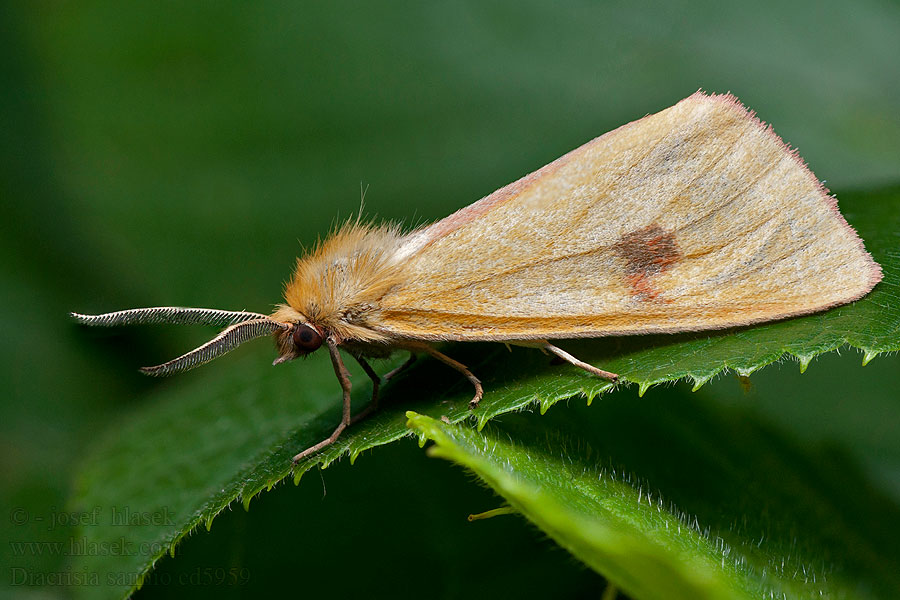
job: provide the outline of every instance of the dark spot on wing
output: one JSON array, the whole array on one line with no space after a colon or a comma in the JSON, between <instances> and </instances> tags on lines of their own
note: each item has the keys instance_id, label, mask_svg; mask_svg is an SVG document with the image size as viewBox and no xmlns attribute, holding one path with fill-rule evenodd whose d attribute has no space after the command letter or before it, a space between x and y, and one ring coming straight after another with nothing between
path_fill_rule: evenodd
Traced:
<instances>
[{"instance_id":1,"label":"dark spot on wing","mask_svg":"<svg viewBox=\"0 0 900 600\"><path fill-rule=\"evenodd\" d=\"M681 258L681 253L674 235L655 224L626 234L614 246L619 255L624 259L626 280L632 289L633 295L642 300L653 300L659 296L659 291L653 287L651 278L667 269Z\"/></svg>"}]
</instances>

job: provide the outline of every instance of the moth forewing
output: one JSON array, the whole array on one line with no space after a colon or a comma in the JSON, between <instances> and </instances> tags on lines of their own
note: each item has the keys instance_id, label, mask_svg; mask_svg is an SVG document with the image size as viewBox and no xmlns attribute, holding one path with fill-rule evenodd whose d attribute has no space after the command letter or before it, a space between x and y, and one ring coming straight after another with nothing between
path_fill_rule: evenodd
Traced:
<instances>
[{"instance_id":1,"label":"moth forewing","mask_svg":"<svg viewBox=\"0 0 900 600\"><path fill-rule=\"evenodd\" d=\"M342 420L330 437L294 456L295 462L335 442L344 429L376 407L381 379L366 359L406 349L412 358L386 377L410 365L416 353L426 353L463 374L476 389L470 407L475 408L484 393L480 381L466 366L433 348L430 342L493 340L541 348L590 373L613 380L617 378L551 344L549 339L721 329L815 312L862 297L881 280L881 270L837 209L837 204L794 151L732 96L696 93L672 107L609 132L443 220L404 235L396 226L374 226L351 220L299 260L285 291L285 302L271 316L204 309L158 308L76 317L87 325L108 325L150 322L214 322L228 327L209 343L155 369L157 375L193 368L252 338L274 333L279 364L326 346L343 393ZM350 408L351 383L340 351L355 358L374 383L370 408L353 417Z\"/></svg>"},{"instance_id":2,"label":"moth forewing","mask_svg":"<svg viewBox=\"0 0 900 600\"><path fill-rule=\"evenodd\" d=\"M405 266L400 283L381 299L379 331L425 339L496 340L589 337L727 328L814 312L862 297L880 280L881 271L836 208L836 202L792 150L731 96L708 96L698 93L672 107L599 137L539 170L424 230L428 237Z\"/></svg>"}]
</instances>

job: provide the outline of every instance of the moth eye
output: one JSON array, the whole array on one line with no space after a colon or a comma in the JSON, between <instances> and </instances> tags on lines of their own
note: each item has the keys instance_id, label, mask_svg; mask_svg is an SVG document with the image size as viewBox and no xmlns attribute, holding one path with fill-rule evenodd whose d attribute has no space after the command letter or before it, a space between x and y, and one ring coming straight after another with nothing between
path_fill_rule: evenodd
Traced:
<instances>
[{"instance_id":1,"label":"moth eye","mask_svg":"<svg viewBox=\"0 0 900 600\"><path fill-rule=\"evenodd\" d=\"M293 330L292 337L295 348L304 353L312 352L319 348L323 342L323 337L317 330L310 326L305 324L297 324Z\"/></svg>"}]
</instances>

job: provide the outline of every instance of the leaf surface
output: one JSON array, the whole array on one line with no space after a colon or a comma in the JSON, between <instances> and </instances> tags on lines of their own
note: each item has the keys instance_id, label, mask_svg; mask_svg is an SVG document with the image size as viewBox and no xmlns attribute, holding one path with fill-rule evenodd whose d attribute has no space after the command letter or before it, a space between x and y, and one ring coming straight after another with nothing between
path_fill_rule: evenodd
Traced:
<instances>
[{"instance_id":1,"label":"leaf surface","mask_svg":"<svg viewBox=\"0 0 900 600\"><path fill-rule=\"evenodd\" d=\"M895 597L900 589L897 548L893 540L900 531L900 508L867 486L854 465L822 451L808 451L763 421L749 416L737 421L731 408L685 392L629 406L606 401L601 408L569 407L538 419L531 415L517 415L479 431L409 412L409 426L433 443L428 453L464 465L555 541L634 598L844 598ZM591 426L578 426L578 418Z\"/></svg>"},{"instance_id":2,"label":"leaf surface","mask_svg":"<svg viewBox=\"0 0 900 600\"><path fill-rule=\"evenodd\" d=\"M272 368L256 348L172 381L118 426L102 434L79 472L74 506L78 511L103 506L101 521L83 529L84 544L98 547L125 540L131 552L86 554L75 558L73 567L112 578L123 594L138 587L156 560L196 527L209 526L216 515L237 500L248 506L253 496L293 474L296 481L313 466L325 467L347 453L353 461L360 452L407 436L406 410L456 423L473 418L466 406L472 392L467 382L442 365L425 360L385 388L382 411L347 431L335 444L291 469L291 456L328 435L340 419L340 393L326 356L317 356L299 366ZM884 281L864 300L820 314L756 327L709 334L616 338L564 344L573 354L620 375L625 383L636 384L642 393L652 385L687 379L697 388L728 368L745 376L773 362L794 356L803 370L816 355L849 345L862 351L866 362L879 354L900 349L900 243L900 189L842 195L841 208L884 270ZM480 428L492 418L537 404L543 413L556 402L581 394L591 399L614 386L567 365L554 365L541 353L520 347L508 351L500 344L455 345L444 349L482 378L487 394L474 415ZM371 388L362 372L354 372L356 411L366 403ZM85 587L78 590L88 597L95 588ZM377 366L383 373L394 363ZM671 568L657 563L652 569Z\"/></svg>"}]
</instances>

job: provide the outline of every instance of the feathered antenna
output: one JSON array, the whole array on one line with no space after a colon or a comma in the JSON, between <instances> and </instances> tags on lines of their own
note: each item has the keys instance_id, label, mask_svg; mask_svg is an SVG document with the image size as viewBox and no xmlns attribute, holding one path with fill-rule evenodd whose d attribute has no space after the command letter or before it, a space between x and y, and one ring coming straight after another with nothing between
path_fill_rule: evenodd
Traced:
<instances>
[{"instance_id":1,"label":"feathered antenna","mask_svg":"<svg viewBox=\"0 0 900 600\"><path fill-rule=\"evenodd\" d=\"M153 307L124 310L97 315L87 315L76 313L70 313L79 323L91 326L112 326L138 324L203 324L219 326L224 326L255 319L267 319L267 315L243 311L230 311L202 308L162 307Z\"/></svg>"},{"instance_id":2,"label":"feathered antenna","mask_svg":"<svg viewBox=\"0 0 900 600\"><path fill-rule=\"evenodd\" d=\"M210 341L179 357L157 366L140 368L141 373L154 376L165 376L192 369L228 352L244 342L288 328L288 325L273 320L267 315L243 311L230 311L200 308L162 307L125 310L97 315L70 314L80 323L91 326L115 326L120 325L162 323L169 324L206 324L227 327Z\"/></svg>"}]
</instances>

